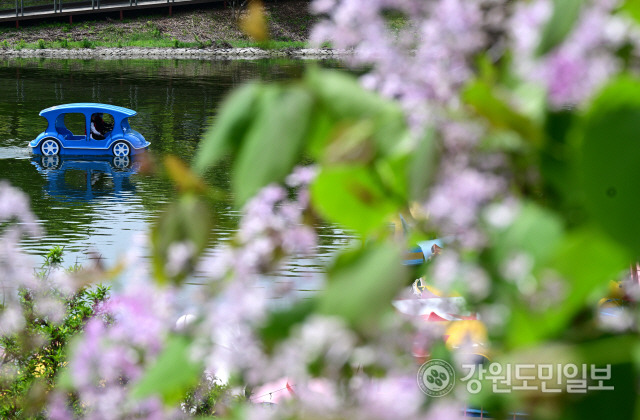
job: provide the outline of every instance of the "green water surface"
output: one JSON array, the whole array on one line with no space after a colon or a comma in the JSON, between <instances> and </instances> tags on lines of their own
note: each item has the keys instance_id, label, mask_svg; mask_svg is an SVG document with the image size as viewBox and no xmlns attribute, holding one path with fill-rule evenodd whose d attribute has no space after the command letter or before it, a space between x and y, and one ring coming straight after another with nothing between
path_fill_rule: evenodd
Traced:
<instances>
[{"instance_id":1,"label":"green water surface","mask_svg":"<svg viewBox=\"0 0 640 420\"><path fill-rule=\"evenodd\" d=\"M158 162L167 154L177 155L188 163L192 160L204 132L212 122L221 100L231 89L248 80L281 80L299 77L304 70L305 62L290 60L225 61L179 60L80 60L17 59L0 62L0 178L25 191L31 199L31 205L45 232L42 238L25 239L22 245L38 262L53 245L65 245L65 264L82 263L97 254L110 265L125 256L135 238L147 232L154 220L177 195L170 182L159 174L142 173L136 162L118 167L109 160L90 166L65 159L61 162L44 162L32 155L27 143L38 135L46 126L44 118L37 116L40 110L58 104L78 102L95 102L113 104L137 110L138 115L130 119L131 125L151 142L152 159ZM276 274L285 277L306 277L320 270L318 261L348 241L348 235L335 227L323 226L321 230L321 244L315 258L296 259ZM210 253L214 253L217 246L235 232L239 213L230 202L219 202ZM222 164L206 176L209 183L228 190L229 178L228 165Z\"/></svg>"}]
</instances>

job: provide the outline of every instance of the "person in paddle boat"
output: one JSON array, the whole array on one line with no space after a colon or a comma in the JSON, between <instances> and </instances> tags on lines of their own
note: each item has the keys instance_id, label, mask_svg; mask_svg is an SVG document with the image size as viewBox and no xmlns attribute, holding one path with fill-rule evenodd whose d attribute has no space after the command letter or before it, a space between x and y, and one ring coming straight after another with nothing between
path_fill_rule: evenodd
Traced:
<instances>
[{"instance_id":1,"label":"person in paddle boat","mask_svg":"<svg viewBox=\"0 0 640 420\"><path fill-rule=\"evenodd\" d=\"M104 140L108 134L109 131L111 131L112 127L109 127L105 122L103 118L103 113L94 113L91 117L91 123L90 127L91 131L91 138L97 140Z\"/></svg>"},{"instance_id":2,"label":"person in paddle boat","mask_svg":"<svg viewBox=\"0 0 640 420\"><path fill-rule=\"evenodd\" d=\"M129 124L129 118L135 116L137 112L129 109L113 105L94 103L75 103L55 106L42 110L39 115L47 120L47 128L33 140L29 144L34 154L47 156L68 155L98 155L122 157L133 155L145 151L150 144L141 134L131 128ZM111 125L104 123L103 114L109 117L108 121L113 121Z\"/></svg>"}]
</instances>

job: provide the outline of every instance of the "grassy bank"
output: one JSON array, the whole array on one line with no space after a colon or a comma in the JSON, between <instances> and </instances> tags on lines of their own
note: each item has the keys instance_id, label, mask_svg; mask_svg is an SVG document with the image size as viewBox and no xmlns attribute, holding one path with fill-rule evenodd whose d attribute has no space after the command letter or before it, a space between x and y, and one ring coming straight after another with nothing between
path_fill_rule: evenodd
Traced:
<instances>
[{"instance_id":1,"label":"grassy bank","mask_svg":"<svg viewBox=\"0 0 640 420\"><path fill-rule=\"evenodd\" d=\"M98 20L80 22L72 24L55 22L23 27L18 29L9 27L0 28L0 48L11 49L80 48L115 47L186 48L235 48L256 47L280 49L303 48L308 46L307 41L310 28L316 18L308 13L309 0L297 0L281 1L265 4L265 14L271 38L268 44L259 44L251 40L240 30L231 10L222 8L214 8L200 9L176 13L171 17L164 15L150 15L122 21L105 18Z\"/></svg>"}]
</instances>

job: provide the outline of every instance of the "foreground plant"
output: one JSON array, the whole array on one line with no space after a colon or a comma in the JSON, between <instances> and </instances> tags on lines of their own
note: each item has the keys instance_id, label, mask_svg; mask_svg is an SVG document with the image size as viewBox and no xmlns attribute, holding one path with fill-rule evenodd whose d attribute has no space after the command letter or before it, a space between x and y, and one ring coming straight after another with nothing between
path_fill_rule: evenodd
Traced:
<instances>
[{"instance_id":1,"label":"foreground plant","mask_svg":"<svg viewBox=\"0 0 640 420\"><path fill-rule=\"evenodd\" d=\"M3 246L1 258L3 268L0 342L0 417L5 418L20 418L42 416L48 392L54 387L57 373L67 364L67 356L70 341L81 331L88 320L94 316L97 306L108 298L108 287L99 285L92 287L84 286L77 289L71 285L70 272L61 268L63 247L55 247L47 254L43 267L34 273L28 258L17 250L17 241L22 234L38 234L35 220L28 207L25 195L5 184L1 184L0 193L5 207L0 217L5 221L21 221L20 225L10 224L3 232ZM73 266L73 271L77 272L79 268Z\"/></svg>"},{"instance_id":2,"label":"foreground plant","mask_svg":"<svg viewBox=\"0 0 640 420\"><path fill-rule=\"evenodd\" d=\"M351 75L311 67L299 81L272 84L252 83L235 90L221 107L213 127L205 135L191 169L172 157L164 163L180 194L150 232L151 261L141 258L140 243L129 260L130 280L88 324L49 399L48 416L71 419L76 401L88 418L174 418L191 416L194 405L184 398L204 376L239 391L236 398L223 398L215 413L230 418L359 418L376 419L457 418L470 403L498 416L524 411L532 418L603 418L615 407L617 418L637 417L637 271L627 279L627 268L640 252L636 219L639 148L640 80L629 64L637 50L637 9L632 2L594 1L465 2L460 0L404 1L316 0L312 7L328 19L315 33L320 41L353 50L355 63L371 68L360 81L383 96L362 88ZM488 331L492 362L507 364L608 366L610 389L573 394L566 387L558 392L493 393L490 381L473 393L462 384L441 399L422 394L416 382L420 355L447 361L457 368L479 344L464 338L446 347L442 324L398 314L391 304L419 275L445 297L454 292L464 295L462 312L479 313ZM286 285L265 289L262 282L285 259L304 254L323 241L319 219L352 232L357 240L327 267L325 289L307 300L296 297ZM208 187L199 177L226 157L232 158L232 197L242 216L237 233L204 258L220 192ZM448 241L436 259L413 272L402 266L402 254L417 241L446 236ZM604 322L596 307L611 280L621 280L626 302L612 321ZM187 292L183 282L200 265L210 282L193 293L194 314L180 314L175 297ZM410 228L404 236L392 233L388 222L399 214ZM283 390L293 397L267 409L260 402ZM302 159L314 161L314 167L295 168ZM561 371L550 378L564 384ZM283 386L263 389L272 380Z\"/></svg>"}]
</instances>

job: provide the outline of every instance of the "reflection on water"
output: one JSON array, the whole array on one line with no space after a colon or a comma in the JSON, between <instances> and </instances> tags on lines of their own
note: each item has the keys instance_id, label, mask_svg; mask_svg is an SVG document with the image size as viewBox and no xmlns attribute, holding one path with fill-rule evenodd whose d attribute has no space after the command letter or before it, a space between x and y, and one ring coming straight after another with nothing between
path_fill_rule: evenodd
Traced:
<instances>
[{"instance_id":1,"label":"reflection on water","mask_svg":"<svg viewBox=\"0 0 640 420\"><path fill-rule=\"evenodd\" d=\"M129 194L122 194L126 192L135 193L135 186L130 179L131 175L136 173L139 163L133 162L129 156L117 157L94 157L85 159L77 158L72 159L63 157L57 156L33 156L30 161L47 182L44 188L44 193L58 201L71 202L79 200L84 201L90 201L105 196L111 196L115 199L127 200Z\"/></svg>"},{"instance_id":2,"label":"reflection on water","mask_svg":"<svg viewBox=\"0 0 640 420\"><path fill-rule=\"evenodd\" d=\"M88 251L96 251L111 264L123 256L137 235L145 232L164 207L176 197L171 184L163 177L140 173L136 162L125 159L69 159L32 157L26 144L44 129L45 120L37 115L41 110L57 104L76 102L102 102L134 109L139 113L131 122L133 128L142 133L151 143L150 150L157 162L166 154L176 155L189 162L193 159L200 138L211 122L221 100L229 90L241 83L252 79L275 80L297 77L302 73L304 62L287 60L230 61L142 60L113 61L87 60L14 59L0 62L0 177L21 188L30 196L32 207L47 234L42 238L25 240L22 245L29 254L44 255L53 245L65 245L66 265L85 261ZM315 258L297 258L265 281L284 283L294 282L298 290L315 290L321 262L349 240L349 235L331 226L321 226L321 245ZM239 212L228 202L219 202L215 210L216 219L210 253L215 253L215 245L231 238L237 227ZM229 163L225 162L207 174L207 182L221 189L229 191Z\"/></svg>"},{"instance_id":3,"label":"reflection on water","mask_svg":"<svg viewBox=\"0 0 640 420\"><path fill-rule=\"evenodd\" d=\"M32 201L32 205L46 232L45 238L25 240L23 246L28 251L41 255L54 245L65 245L67 256L66 263L83 262L87 253L98 253L108 260L113 261L125 252L135 233L144 231L151 220L138 194L140 180L132 178L138 171L139 163L133 161L128 157L85 157L33 156L28 160L12 161L6 158L5 162L17 169L18 174L24 173L31 175L29 181L22 177L29 187L11 182L28 191ZM32 189L32 185L38 185L38 189ZM31 164L29 169L23 162Z\"/></svg>"}]
</instances>

